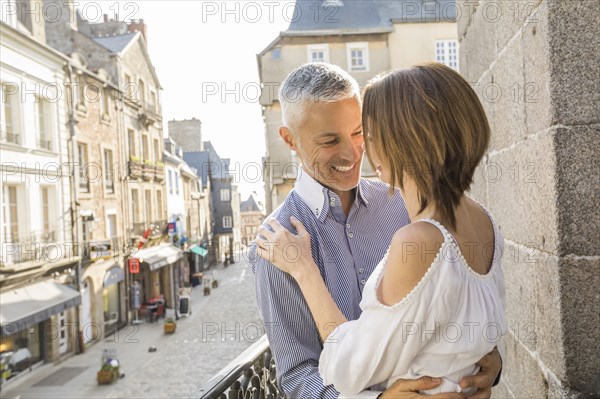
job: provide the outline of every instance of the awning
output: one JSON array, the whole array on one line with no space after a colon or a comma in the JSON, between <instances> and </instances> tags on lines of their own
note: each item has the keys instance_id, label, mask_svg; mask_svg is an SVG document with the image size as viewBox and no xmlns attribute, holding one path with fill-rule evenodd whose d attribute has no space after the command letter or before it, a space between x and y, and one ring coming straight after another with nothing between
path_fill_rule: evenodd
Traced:
<instances>
[{"instance_id":1,"label":"awning","mask_svg":"<svg viewBox=\"0 0 600 399\"><path fill-rule=\"evenodd\" d=\"M140 259L140 263L147 266L151 271L156 270L165 266L177 262L182 256L182 250L172 245L161 245L152 247L138 251L131 256Z\"/></svg>"},{"instance_id":2,"label":"awning","mask_svg":"<svg viewBox=\"0 0 600 399\"><path fill-rule=\"evenodd\" d=\"M205 257L208 253L208 251L204 248L200 246L194 246L188 249L190 250L190 251L203 257Z\"/></svg>"},{"instance_id":3,"label":"awning","mask_svg":"<svg viewBox=\"0 0 600 399\"><path fill-rule=\"evenodd\" d=\"M50 280L48 280L5 292L0 294L0 324L2 335L11 335L28 327L48 319L52 316L62 312L81 303L81 296L79 292L73 289Z\"/></svg>"},{"instance_id":4,"label":"awning","mask_svg":"<svg viewBox=\"0 0 600 399\"><path fill-rule=\"evenodd\" d=\"M104 284L103 282L104 287L107 287L113 284L115 284L124 280L125 275L123 269L117 264L115 264L115 266L108 270L104 278Z\"/></svg>"}]
</instances>

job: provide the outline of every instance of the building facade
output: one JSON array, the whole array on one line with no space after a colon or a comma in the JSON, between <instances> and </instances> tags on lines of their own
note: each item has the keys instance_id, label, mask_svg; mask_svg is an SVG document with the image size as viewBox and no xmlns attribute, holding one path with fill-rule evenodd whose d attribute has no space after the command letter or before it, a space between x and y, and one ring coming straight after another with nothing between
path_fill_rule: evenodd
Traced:
<instances>
[{"instance_id":1,"label":"building facade","mask_svg":"<svg viewBox=\"0 0 600 399\"><path fill-rule=\"evenodd\" d=\"M248 198L240 204L241 224L241 245L246 246L251 242L254 241L258 233L258 227L263 223L265 216L263 203L257 197L256 193L252 193Z\"/></svg>"},{"instance_id":2,"label":"building facade","mask_svg":"<svg viewBox=\"0 0 600 399\"><path fill-rule=\"evenodd\" d=\"M281 108L277 96L280 85L292 70L308 62L324 62L336 64L351 74L362 88L371 78L382 72L426 61L438 61L458 69L458 46L456 28L456 9L454 0L440 0L424 2L410 0L388 1L361 0L355 1L327 1L297 0L295 6L295 13L288 29L283 32L257 56L259 75L263 88L260 100L264 120L267 153L263 160L265 188L266 210L269 214L283 201L293 186L298 171L298 158L279 137L278 129L282 125ZM362 166L362 177L376 178L366 159Z\"/></svg>"},{"instance_id":3,"label":"building facade","mask_svg":"<svg viewBox=\"0 0 600 399\"><path fill-rule=\"evenodd\" d=\"M57 362L79 351L78 306L81 302L79 291L80 258L74 225L75 216L70 182L69 158L70 133L67 128L67 111L64 86L65 76L64 65L69 65L69 59L46 44L45 21L29 13L3 13L0 23L0 144L0 224L1 228L0 275L0 385L9 384L14 377L37 368L40 364ZM32 2L19 2L19 6L28 9L33 6Z\"/></svg>"}]
</instances>

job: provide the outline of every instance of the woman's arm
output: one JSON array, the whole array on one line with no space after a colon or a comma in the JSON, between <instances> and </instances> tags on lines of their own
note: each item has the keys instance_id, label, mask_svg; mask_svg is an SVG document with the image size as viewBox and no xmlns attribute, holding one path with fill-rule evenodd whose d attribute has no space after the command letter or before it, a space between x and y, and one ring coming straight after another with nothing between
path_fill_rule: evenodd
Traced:
<instances>
[{"instance_id":1,"label":"woman's arm","mask_svg":"<svg viewBox=\"0 0 600 399\"><path fill-rule=\"evenodd\" d=\"M298 233L296 236L286 229L275 219L268 219L267 222L273 231L261 226L259 230L259 236L256 241L257 245L257 253L283 271L290 274L298 284L315 321L321 339L324 343L330 334L340 325L348 321L334 301L321 276L320 272L311 255L310 236L300 221L292 217L290 221Z\"/></svg>"}]
</instances>

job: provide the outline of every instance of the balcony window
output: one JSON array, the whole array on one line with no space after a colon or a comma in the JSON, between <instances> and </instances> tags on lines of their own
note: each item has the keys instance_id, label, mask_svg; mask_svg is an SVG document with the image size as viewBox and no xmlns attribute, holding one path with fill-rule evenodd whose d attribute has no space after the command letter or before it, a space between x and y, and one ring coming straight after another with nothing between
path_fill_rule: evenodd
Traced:
<instances>
[{"instance_id":1,"label":"balcony window","mask_svg":"<svg viewBox=\"0 0 600 399\"><path fill-rule=\"evenodd\" d=\"M2 140L14 144L21 144L21 136L20 136L17 128L19 104L18 91L18 86L15 84L1 84L1 91L2 105L0 117L1 127L0 126Z\"/></svg>"},{"instance_id":2,"label":"balcony window","mask_svg":"<svg viewBox=\"0 0 600 399\"><path fill-rule=\"evenodd\" d=\"M458 61L459 59L459 48L457 40L442 40L440 41L436 41L435 45L436 57L436 61L445 65L457 71L458 71L459 67Z\"/></svg>"},{"instance_id":3,"label":"balcony window","mask_svg":"<svg viewBox=\"0 0 600 399\"><path fill-rule=\"evenodd\" d=\"M50 105L47 100L40 96L36 96L36 102L35 106L36 112L36 124L38 143L38 148L44 149L50 151L52 150L52 145L50 125Z\"/></svg>"},{"instance_id":4,"label":"balcony window","mask_svg":"<svg viewBox=\"0 0 600 399\"><path fill-rule=\"evenodd\" d=\"M150 101L149 108L155 113L157 113L157 96L155 92L153 91L151 91L150 96Z\"/></svg>"},{"instance_id":5,"label":"balcony window","mask_svg":"<svg viewBox=\"0 0 600 399\"><path fill-rule=\"evenodd\" d=\"M143 156L144 160L150 160L149 147L149 140L147 135L145 134L143 134L142 142L142 146Z\"/></svg>"},{"instance_id":6,"label":"balcony window","mask_svg":"<svg viewBox=\"0 0 600 399\"><path fill-rule=\"evenodd\" d=\"M41 187L42 205L42 218L43 230L44 234L48 234L50 231L50 208L49 203L50 199L49 190L51 190L47 187Z\"/></svg>"},{"instance_id":7,"label":"balcony window","mask_svg":"<svg viewBox=\"0 0 600 399\"><path fill-rule=\"evenodd\" d=\"M139 203L138 190L136 189L132 189L131 196L131 205L132 223L134 224L138 223L139 219L140 219L139 210Z\"/></svg>"},{"instance_id":8,"label":"balcony window","mask_svg":"<svg viewBox=\"0 0 600 399\"><path fill-rule=\"evenodd\" d=\"M175 181L174 186L175 184L175 191L178 196L179 194L179 174L178 172L174 172Z\"/></svg>"},{"instance_id":9,"label":"balcony window","mask_svg":"<svg viewBox=\"0 0 600 399\"><path fill-rule=\"evenodd\" d=\"M88 155L87 144L78 143L78 150L79 166L78 164L79 172L79 186L80 192L85 193L90 193L90 184L88 174L87 172L88 168Z\"/></svg>"},{"instance_id":10,"label":"balcony window","mask_svg":"<svg viewBox=\"0 0 600 399\"><path fill-rule=\"evenodd\" d=\"M17 242L19 238L19 217L17 195L17 186L9 185L5 185L2 193L3 197L3 237L2 241L8 243L13 242Z\"/></svg>"},{"instance_id":11,"label":"balcony window","mask_svg":"<svg viewBox=\"0 0 600 399\"><path fill-rule=\"evenodd\" d=\"M173 194L173 171L171 170L168 171L169 189L169 193L172 194Z\"/></svg>"},{"instance_id":12,"label":"balcony window","mask_svg":"<svg viewBox=\"0 0 600 399\"><path fill-rule=\"evenodd\" d=\"M105 188L106 192L111 193L115 193L114 175L113 164L113 152L110 150L104 150L104 172Z\"/></svg>"},{"instance_id":13,"label":"balcony window","mask_svg":"<svg viewBox=\"0 0 600 399\"><path fill-rule=\"evenodd\" d=\"M154 139L154 159L155 163L157 163L161 161L161 154L160 150L159 141L158 139Z\"/></svg>"},{"instance_id":14,"label":"balcony window","mask_svg":"<svg viewBox=\"0 0 600 399\"><path fill-rule=\"evenodd\" d=\"M128 138L129 152L131 156L137 156L136 148L135 131L132 129L128 129Z\"/></svg>"},{"instance_id":15,"label":"balcony window","mask_svg":"<svg viewBox=\"0 0 600 399\"><path fill-rule=\"evenodd\" d=\"M157 207L158 219L162 220L163 216L163 208L162 197L162 193L160 190L156 192L157 200Z\"/></svg>"},{"instance_id":16,"label":"balcony window","mask_svg":"<svg viewBox=\"0 0 600 399\"><path fill-rule=\"evenodd\" d=\"M146 190L145 193L146 213L146 222L149 223L153 220L152 207L152 193L150 190Z\"/></svg>"},{"instance_id":17,"label":"balcony window","mask_svg":"<svg viewBox=\"0 0 600 399\"><path fill-rule=\"evenodd\" d=\"M222 220L223 220L223 228L231 228L233 227L232 222L232 217L230 216L224 216Z\"/></svg>"},{"instance_id":18,"label":"balcony window","mask_svg":"<svg viewBox=\"0 0 600 399\"><path fill-rule=\"evenodd\" d=\"M369 72L369 59L368 42L357 42L355 43L347 43L347 48L348 70L352 72Z\"/></svg>"},{"instance_id":19,"label":"balcony window","mask_svg":"<svg viewBox=\"0 0 600 399\"><path fill-rule=\"evenodd\" d=\"M145 87L144 82L140 79L138 82L138 101L139 103L142 107L145 106Z\"/></svg>"}]
</instances>

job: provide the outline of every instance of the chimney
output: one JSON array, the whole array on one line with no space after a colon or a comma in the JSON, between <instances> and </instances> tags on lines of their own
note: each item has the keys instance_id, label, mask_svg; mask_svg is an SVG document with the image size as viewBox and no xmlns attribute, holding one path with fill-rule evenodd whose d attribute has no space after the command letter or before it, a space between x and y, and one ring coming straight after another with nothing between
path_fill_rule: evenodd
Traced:
<instances>
[{"instance_id":1,"label":"chimney","mask_svg":"<svg viewBox=\"0 0 600 399\"><path fill-rule=\"evenodd\" d=\"M133 19L127 24L128 28L128 32L137 32L137 31L141 32L147 44L148 40L147 33L147 28L145 24L143 19L139 19L137 20Z\"/></svg>"}]
</instances>

